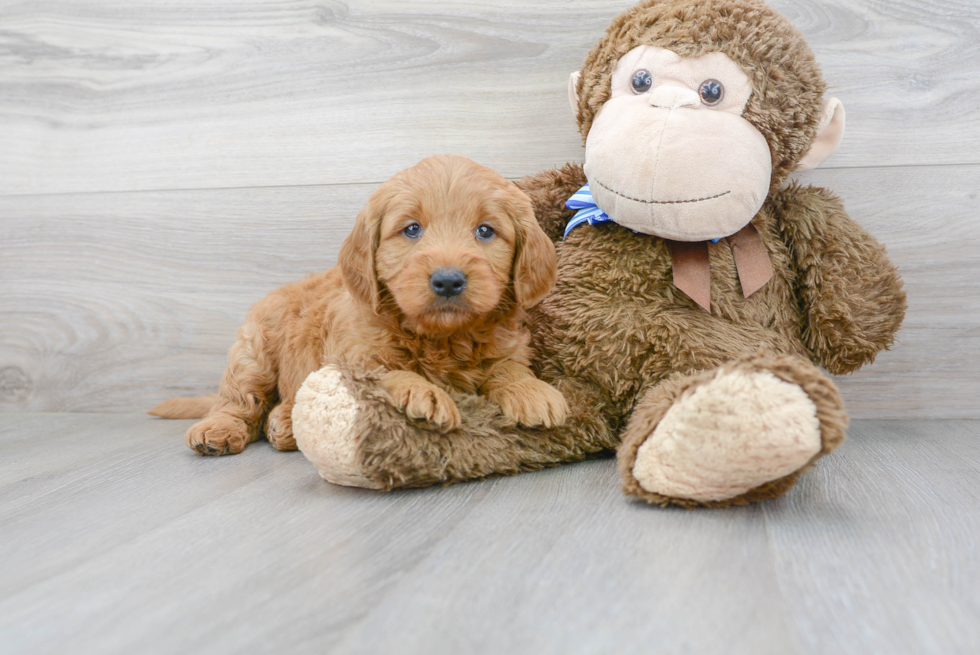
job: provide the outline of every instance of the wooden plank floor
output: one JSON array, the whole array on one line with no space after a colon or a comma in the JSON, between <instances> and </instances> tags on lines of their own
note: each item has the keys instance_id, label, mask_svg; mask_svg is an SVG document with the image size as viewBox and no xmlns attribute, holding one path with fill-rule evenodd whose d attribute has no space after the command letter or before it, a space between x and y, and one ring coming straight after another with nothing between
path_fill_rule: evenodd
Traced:
<instances>
[{"instance_id":1,"label":"wooden plank floor","mask_svg":"<svg viewBox=\"0 0 980 655\"><path fill-rule=\"evenodd\" d=\"M301 454L278 454L262 442L236 457L202 459L181 445L187 422L154 420L140 415L7 414L0 432L0 653L542 653L963 654L980 652L980 421L855 421L848 442L780 501L733 510L692 512L651 508L621 496L613 461L605 460L472 484L388 494L337 487L321 481Z\"/></svg>"}]
</instances>

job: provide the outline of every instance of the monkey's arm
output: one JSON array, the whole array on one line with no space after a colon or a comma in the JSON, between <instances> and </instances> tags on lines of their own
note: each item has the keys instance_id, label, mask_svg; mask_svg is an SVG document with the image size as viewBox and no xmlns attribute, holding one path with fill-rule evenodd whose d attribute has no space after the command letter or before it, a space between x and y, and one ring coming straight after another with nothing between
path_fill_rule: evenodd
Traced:
<instances>
[{"instance_id":1,"label":"monkey's arm","mask_svg":"<svg viewBox=\"0 0 980 655\"><path fill-rule=\"evenodd\" d=\"M588 181L580 164L567 164L561 168L545 171L524 178L516 182L517 186L529 196L534 207L535 215L542 228L552 241L559 241L563 236L566 225L575 212L565 207L565 202Z\"/></svg>"},{"instance_id":2,"label":"monkey's arm","mask_svg":"<svg viewBox=\"0 0 980 655\"><path fill-rule=\"evenodd\" d=\"M784 237L790 247L797 271L797 283L805 314L802 338L812 359L834 374L849 373L874 360L877 353L891 345L904 317L906 306L906 298L900 276L886 254L884 247L847 215L840 200L826 189L794 185L772 195Z\"/></svg>"}]
</instances>

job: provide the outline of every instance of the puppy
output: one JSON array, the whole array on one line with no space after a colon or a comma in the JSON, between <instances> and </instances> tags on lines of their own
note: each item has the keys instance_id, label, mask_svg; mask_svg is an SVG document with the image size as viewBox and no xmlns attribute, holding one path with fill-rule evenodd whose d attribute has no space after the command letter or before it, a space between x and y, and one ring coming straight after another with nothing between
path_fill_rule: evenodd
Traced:
<instances>
[{"instance_id":1,"label":"puppy","mask_svg":"<svg viewBox=\"0 0 980 655\"><path fill-rule=\"evenodd\" d=\"M398 174L375 190L340 250L337 267L275 291L254 306L237 336L217 396L170 399L148 413L167 418L205 418L187 431L186 444L206 456L238 453L263 433L278 450L295 450L291 418L294 396L307 375L328 363L384 370L382 383L393 403L412 418L426 420L441 431L459 427L461 416L447 390L481 394L499 405L505 415L521 425L553 427L563 423L568 409L562 394L534 376L529 367L529 340L524 311L548 294L556 279L556 249L536 222L530 201L516 186L489 169L460 156L434 156Z\"/></svg>"}]
</instances>

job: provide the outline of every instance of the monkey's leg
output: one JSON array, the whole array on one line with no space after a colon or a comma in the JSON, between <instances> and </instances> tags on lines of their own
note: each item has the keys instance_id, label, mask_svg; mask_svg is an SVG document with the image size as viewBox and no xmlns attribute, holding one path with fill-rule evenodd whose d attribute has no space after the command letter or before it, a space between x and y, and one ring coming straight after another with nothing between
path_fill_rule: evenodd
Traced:
<instances>
[{"instance_id":1,"label":"monkey's leg","mask_svg":"<svg viewBox=\"0 0 980 655\"><path fill-rule=\"evenodd\" d=\"M732 361L714 370L671 377L648 391L634 409L617 455L625 492L659 505L675 504L688 507L740 505L781 495L793 486L802 472L844 440L847 418L838 391L831 381L809 362L801 358L760 353Z\"/></svg>"},{"instance_id":2,"label":"monkey's leg","mask_svg":"<svg viewBox=\"0 0 980 655\"><path fill-rule=\"evenodd\" d=\"M377 381L379 376L328 366L310 375L298 393L293 412L293 432L298 446L326 480L337 484L382 489L425 486L535 470L561 463L581 460L616 447L613 433L605 422L603 402L584 385L572 380L559 380L554 386L564 393L571 410L565 425L554 429L523 429L501 414L500 408L481 396L453 394L463 420L461 427L446 433L427 428L425 422L414 421L393 407Z\"/></svg>"}]
</instances>

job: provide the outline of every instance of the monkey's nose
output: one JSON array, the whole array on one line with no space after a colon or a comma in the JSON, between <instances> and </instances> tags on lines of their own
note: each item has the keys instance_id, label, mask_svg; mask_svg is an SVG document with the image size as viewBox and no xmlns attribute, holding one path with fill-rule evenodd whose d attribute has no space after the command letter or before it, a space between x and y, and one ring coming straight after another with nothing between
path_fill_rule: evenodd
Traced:
<instances>
[{"instance_id":1,"label":"monkey's nose","mask_svg":"<svg viewBox=\"0 0 980 655\"><path fill-rule=\"evenodd\" d=\"M696 92L688 88L670 85L661 85L649 92L649 101L652 106L668 109L673 109L682 107L697 106L701 104L700 98Z\"/></svg>"},{"instance_id":2,"label":"monkey's nose","mask_svg":"<svg viewBox=\"0 0 980 655\"><path fill-rule=\"evenodd\" d=\"M465 288L467 284L467 278L464 272L457 268L441 268L434 271L430 278L430 286L437 295L447 298L455 297L461 293Z\"/></svg>"}]
</instances>

